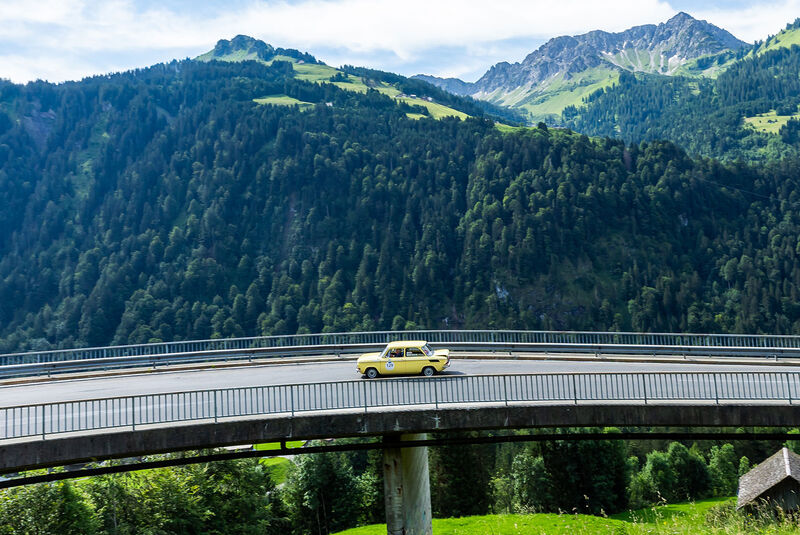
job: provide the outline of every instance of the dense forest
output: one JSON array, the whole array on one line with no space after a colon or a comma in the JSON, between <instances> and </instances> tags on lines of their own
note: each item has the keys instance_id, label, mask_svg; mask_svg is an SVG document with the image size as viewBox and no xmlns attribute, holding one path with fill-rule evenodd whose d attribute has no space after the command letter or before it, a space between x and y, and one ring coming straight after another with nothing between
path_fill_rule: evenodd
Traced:
<instances>
[{"instance_id":1,"label":"dense forest","mask_svg":"<svg viewBox=\"0 0 800 535\"><path fill-rule=\"evenodd\" d=\"M774 111L777 115L797 116L800 103L800 47L793 45L757 54L752 53L737 59L723 55L716 59L723 61L735 60L716 79L622 73L618 84L601 90L589 96L582 107L569 106L563 113L563 124L589 135L618 137L628 142L668 139L683 147L690 153L732 161L737 159L760 163L798 154L798 140L788 130L775 134L760 131L744 124L744 118ZM786 30L795 29L800 23L788 26Z\"/></svg>"},{"instance_id":2,"label":"dense forest","mask_svg":"<svg viewBox=\"0 0 800 535\"><path fill-rule=\"evenodd\" d=\"M783 333L800 332L797 161L790 157L759 168L691 158L668 141L632 144L544 127L500 131L489 118L410 119L411 107L371 90L363 94L293 78L291 63L202 63L183 61L62 85L0 83L0 229L0 348L4 351L247 335L368 329L456 328L593 329ZM253 98L280 93L316 105L310 109L256 104ZM768 57L796 57L795 50Z\"/></svg>"}]
</instances>

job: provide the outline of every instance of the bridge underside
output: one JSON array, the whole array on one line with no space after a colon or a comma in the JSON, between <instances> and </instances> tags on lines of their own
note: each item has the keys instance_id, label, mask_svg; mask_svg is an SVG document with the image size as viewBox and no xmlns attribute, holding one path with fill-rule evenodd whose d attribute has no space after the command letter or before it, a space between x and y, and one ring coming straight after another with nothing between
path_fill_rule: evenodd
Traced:
<instances>
[{"instance_id":1,"label":"bridge underside","mask_svg":"<svg viewBox=\"0 0 800 535\"><path fill-rule=\"evenodd\" d=\"M457 406L436 409L431 407L397 409L378 411L353 410L262 416L235 420L201 421L180 425L128 428L113 431L19 439L0 444L0 473L9 473L38 468L151 454L290 440L345 437L394 436L401 434L473 430L524 429L571 427L800 427L800 410L788 404L639 404L607 402L603 404L549 404Z\"/></svg>"}]
</instances>

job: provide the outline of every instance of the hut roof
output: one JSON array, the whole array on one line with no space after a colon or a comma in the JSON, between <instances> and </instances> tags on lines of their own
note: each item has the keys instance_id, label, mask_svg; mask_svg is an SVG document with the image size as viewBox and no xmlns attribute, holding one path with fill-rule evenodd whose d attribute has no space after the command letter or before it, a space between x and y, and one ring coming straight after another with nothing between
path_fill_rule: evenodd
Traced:
<instances>
[{"instance_id":1,"label":"hut roof","mask_svg":"<svg viewBox=\"0 0 800 535\"><path fill-rule=\"evenodd\" d=\"M785 447L740 477L737 504L738 509L754 501L767 491L788 478L800 483L800 456Z\"/></svg>"}]
</instances>

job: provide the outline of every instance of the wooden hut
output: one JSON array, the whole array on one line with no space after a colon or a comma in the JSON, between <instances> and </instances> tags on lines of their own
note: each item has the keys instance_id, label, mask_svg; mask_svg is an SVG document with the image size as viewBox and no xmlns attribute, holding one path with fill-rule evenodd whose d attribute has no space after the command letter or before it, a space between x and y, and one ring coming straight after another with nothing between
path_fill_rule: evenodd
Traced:
<instances>
[{"instance_id":1,"label":"wooden hut","mask_svg":"<svg viewBox=\"0 0 800 535\"><path fill-rule=\"evenodd\" d=\"M787 511L792 511L800 509L800 456L786 448L779 451L740 477L737 504L737 509L762 503L767 503L775 507L779 507Z\"/></svg>"}]
</instances>

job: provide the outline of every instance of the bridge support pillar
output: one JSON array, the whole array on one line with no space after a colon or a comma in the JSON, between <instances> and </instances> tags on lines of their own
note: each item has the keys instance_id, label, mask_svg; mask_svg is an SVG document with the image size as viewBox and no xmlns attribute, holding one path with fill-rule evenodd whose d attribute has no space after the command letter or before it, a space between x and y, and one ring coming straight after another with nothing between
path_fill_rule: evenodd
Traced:
<instances>
[{"instance_id":1,"label":"bridge support pillar","mask_svg":"<svg viewBox=\"0 0 800 535\"><path fill-rule=\"evenodd\" d=\"M402 441L426 440L427 434L422 434L406 434L398 436L385 436L384 441L387 447L383 450L385 507L388 535L432 535L432 520L427 447L403 448Z\"/></svg>"}]
</instances>

